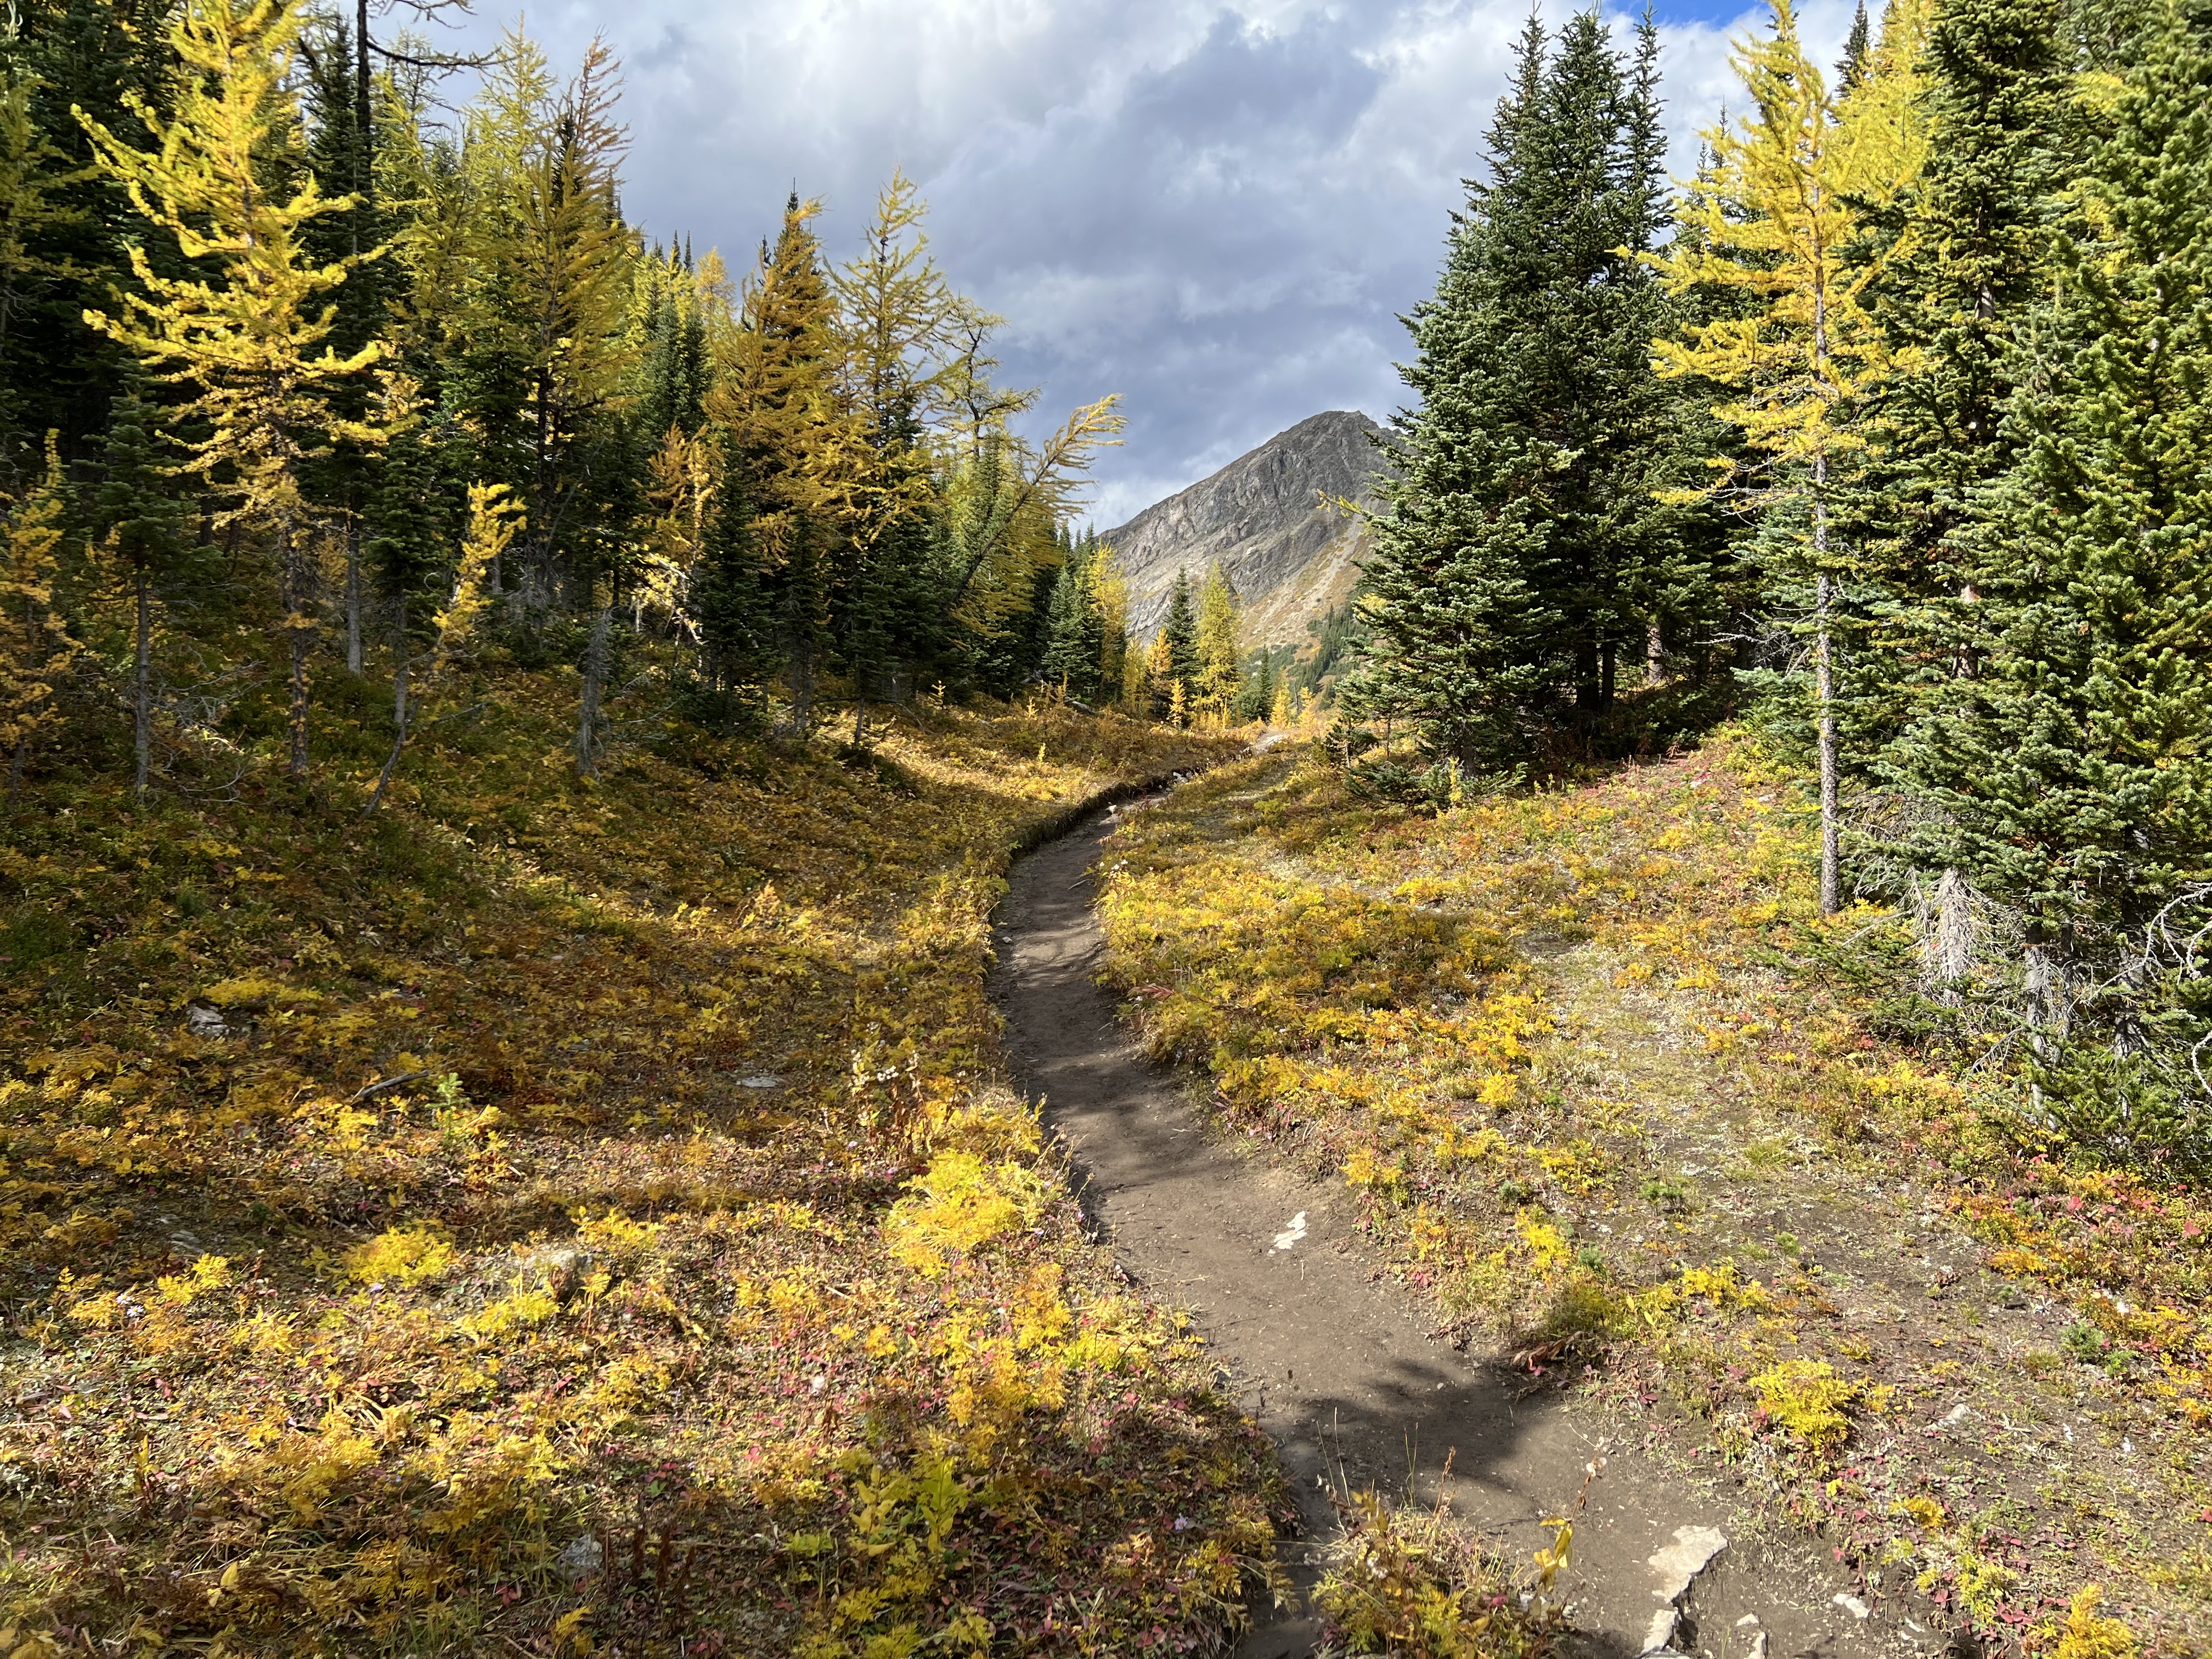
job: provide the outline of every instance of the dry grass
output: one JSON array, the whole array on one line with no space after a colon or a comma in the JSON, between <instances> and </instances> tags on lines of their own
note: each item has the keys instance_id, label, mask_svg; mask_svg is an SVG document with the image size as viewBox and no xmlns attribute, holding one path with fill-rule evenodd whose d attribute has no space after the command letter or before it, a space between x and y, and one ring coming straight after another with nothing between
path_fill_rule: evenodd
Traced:
<instances>
[{"instance_id":1,"label":"dry grass","mask_svg":"<svg viewBox=\"0 0 2212 1659\"><path fill-rule=\"evenodd\" d=\"M1127 1295L1089 1243L1029 1108L1004 1087L984 986L988 914L1016 838L1099 788L1223 753L1222 743L1057 713L927 713L900 723L870 764L690 738L579 783L559 762L567 703L538 677L488 669L471 690L479 708L409 755L396 810L359 822L374 734L325 762L314 798L251 775L237 798L132 810L109 777L54 778L16 808L0 849L5 1035L0 1044L0 1651L863 1655L1202 1650L1221 1640L1271 1549L1267 1444L1215 1395L1179 1321Z\"/></svg>"}]
</instances>

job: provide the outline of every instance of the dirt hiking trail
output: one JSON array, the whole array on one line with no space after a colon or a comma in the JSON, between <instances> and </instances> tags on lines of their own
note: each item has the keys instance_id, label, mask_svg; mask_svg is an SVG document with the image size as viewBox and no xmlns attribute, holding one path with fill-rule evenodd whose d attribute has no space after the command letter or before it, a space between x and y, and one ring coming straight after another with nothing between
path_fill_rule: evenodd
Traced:
<instances>
[{"instance_id":1,"label":"dirt hiking trail","mask_svg":"<svg viewBox=\"0 0 2212 1659\"><path fill-rule=\"evenodd\" d=\"M1364 1487L1432 1503L1449 1454L1451 1510L1513 1565L1550 1540L1539 1522L1571 1504L1590 1463L1602 1458L1562 1582L1578 1651L1598 1659L1633 1659L1658 1649L1710 1659L1796 1659L1929 1652L1938 1642L1894 1613L1838 1601L1850 1586L1802 1540L1780 1535L1743 1509L1735 1493L1668 1467L1644 1450L1641 1425L1609 1425L1580 1401L1553 1391L1528 1395L1528 1379L1425 1334L1432 1317L1358 1243L1349 1196L1304 1180L1212 1134L1171 1076L1150 1064L1116 1022L1111 996L1096 983L1104 947L1090 872L1114 819L1104 811L1018 862L997 921L995 987L1017 1073L1073 1153L1085 1212L1149 1297L1188 1309L1217 1356L1224 1383L1273 1441L1298 1506L1304 1533L1283 1551L1302 1603L1255 1613L1257 1626L1237 1650L1245 1659L1292 1659L1313 1651L1316 1626L1303 1603L1338 1525L1330 1495ZM1667 1595L1682 1575L1650 1559L1669 1550L1693 1559L1712 1543L1711 1528L1727 1540L1674 1602Z\"/></svg>"}]
</instances>

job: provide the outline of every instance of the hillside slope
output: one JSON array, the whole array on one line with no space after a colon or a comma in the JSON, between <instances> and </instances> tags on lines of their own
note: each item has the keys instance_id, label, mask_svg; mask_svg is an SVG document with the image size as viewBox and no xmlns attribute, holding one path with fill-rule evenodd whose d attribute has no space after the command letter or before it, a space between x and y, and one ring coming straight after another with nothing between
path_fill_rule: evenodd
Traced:
<instances>
[{"instance_id":1,"label":"hillside slope","mask_svg":"<svg viewBox=\"0 0 2212 1659\"><path fill-rule=\"evenodd\" d=\"M1114 720L925 708L898 715L869 763L686 734L580 781L562 762L567 704L548 678L486 666L466 720L429 727L378 817L360 819L378 732L327 717L313 794L265 775L134 809L113 778L36 781L0 825L0 1651L199 1651L262 1656L608 1651L757 1659L915 1650L1066 1654L1074 1627L1107 1652L1214 1643L1269 1544L1267 1444L1207 1387L1203 1358L1170 1316L1133 1297L1080 1223L1030 1109L1006 1086L984 986L990 909L1012 845L1105 787L1218 758L1231 744Z\"/></svg>"},{"instance_id":2,"label":"hillside slope","mask_svg":"<svg viewBox=\"0 0 2212 1659\"><path fill-rule=\"evenodd\" d=\"M1741 735L1574 787L1481 799L1433 815L1360 798L1338 769L1280 752L1224 769L1124 824L1104 859L1109 968L1156 1055L1196 1066L1224 1126L1353 1195L1369 1230L1456 1340L1544 1382L1582 1382L1607 1430L1656 1449L1738 1511L1729 1535L1766 1526L1813 1531L1855 1577L1859 1597L1989 1652L2112 1656L2142 1652L2201 1652L2212 1635L2212 1475L2203 1431L2212 1421L2212 1209L2186 1183L2103 1166L2035 1122L2015 1067L1902 1036L1864 975L1910 943L1900 918L1867 906L1827 919L1816 910L1807 792Z\"/></svg>"},{"instance_id":3,"label":"hillside slope","mask_svg":"<svg viewBox=\"0 0 2212 1659\"><path fill-rule=\"evenodd\" d=\"M1369 543L1363 522L1325 503L1365 497L1379 458L1371 440L1381 428L1358 411L1328 411L1307 418L1189 488L1146 509L1103 538L1115 551L1129 585L1132 637L1148 638L1159 628L1177 572L1187 571L1195 584L1211 564L1218 562L1244 603L1246 645L1304 643L1307 625L1348 596Z\"/></svg>"}]
</instances>

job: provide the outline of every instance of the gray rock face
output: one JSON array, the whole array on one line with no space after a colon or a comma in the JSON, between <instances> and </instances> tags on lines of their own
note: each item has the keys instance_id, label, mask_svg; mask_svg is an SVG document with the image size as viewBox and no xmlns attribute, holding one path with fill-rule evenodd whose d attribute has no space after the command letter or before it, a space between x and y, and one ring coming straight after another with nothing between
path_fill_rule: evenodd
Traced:
<instances>
[{"instance_id":1,"label":"gray rock face","mask_svg":"<svg viewBox=\"0 0 2212 1659\"><path fill-rule=\"evenodd\" d=\"M1332 411L1313 416L1263 444L1211 477L1144 510L1126 524L1105 532L1128 585L1132 638L1148 639L1159 629L1177 571L1187 571L1195 588L1209 565L1218 562L1244 607L1244 645L1304 643L1306 625L1348 596L1369 541L1363 521L1328 503L1340 497L1372 503L1370 484L1382 458L1370 441L1377 424L1358 411Z\"/></svg>"}]
</instances>

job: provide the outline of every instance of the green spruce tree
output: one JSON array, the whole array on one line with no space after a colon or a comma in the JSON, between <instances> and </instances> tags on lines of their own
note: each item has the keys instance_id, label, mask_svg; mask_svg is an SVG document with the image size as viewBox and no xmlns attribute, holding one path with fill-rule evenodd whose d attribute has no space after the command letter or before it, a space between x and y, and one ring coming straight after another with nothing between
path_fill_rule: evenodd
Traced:
<instances>
[{"instance_id":1,"label":"green spruce tree","mask_svg":"<svg viewBox=\"0 0 2212 1659\"><path fill-rule=\"evenodd\" d=\"M1048 684L1064 689L1066 696L1086 703L1098 698L1106 639L1105 621L1097 604L1095 586L1083 544L1072 544L1068 556L1054 576L1047 607L1046 635L1042 672Z\"/></svg>"},{"instance_id":2,"label":"green spruce tree","mask_svg":"<svg viewBox=\"0 0 2212 1659\"><path fill-rule=\"evenodd\" d=\"M1926 112L1937 136L1918 181L1875 220L1869 242L1879 264L1869 306L1889 340L1893 366L1868 405L1871 453L1841 507L1854 541L1873 555L1868 569L1877 614L1867 666L1876 682L1858 701L1892 721L1915 690L1931 696L1966 665L1940 647L1956 607L1974 603L1966 541L1975 497L2014 459L2019 434L2002 419L2026 359L2012 349L2015 332L2047 291L2059 192L2080 163L2063 0L1954 0L1936 15L1923 62Z\"/></svg>"},{"instance_id":3,"label":"green spruce tree","mask_svg":"<svg viewBox=\"0 0 2212 1659\"><path fill-rule=\"evenodd\" d=\"M735 432L722 436L720 477L691 583L688 608L700 633L708 719L726 730L757 723L768 682L777 668L763 565L764 549L756 532L757 502L749 447Z\"/></svg>"},{"instance_id":4,"label":"green spruce tree","mask_svg":"<svg viewBox=\"0 0 2212 1659\"><path fill-rule=\"evenodd\" d=\"M1844 58L1837 65L1838 96L1847 94L1855 88L1866 73L1872 41L1870 28L1864 0L1858 0L1855 11L1853 23L1847 38Z\"/></svg>"},{"instance_id":5,"label":"green spruce tree","mask_svg":"<svg viewBox=\"0 0 2212 1659\"><path fill-rule=\"evenodd\" d=\"M1181 687L1183 708L1189 708L1194 702L1196 684L1201 665L1197 647L1197 617L1194 598L1187 572L1179 571L1170 591L1169 605L1160 635L1169 687Z\"/></svg>"},{"instance_id":6,"label":"green spruce tree","mask_svg":"<svg viewBox=\"0 0 2212 1659\"><path fill-rule=\"evenodd\" d=\"M2057 298L2022 334L2006 424L2018 456L2002 478L1976 495L1964 577L1972 598L1950 609L1941 653L1971 669L1948 677L1892 757L1898 777L1936 809L1911 847L1926 869L1954 869L2020 918L2027 1023L2047 1066L2089 1042L2089 1025L2107 1039L2089 1083L2125 1097L2129 1056L2155 1055L2156 1001L2143 984L2152 921L2212 879L2212 761L2202 738L2212 690L2212 58L2179 8L2168 6L2151 30L2084 180L2081 229L2057 238ZM2190 927L2211 908L2197 899Z\"/></svg>"},{"instance_id":7,"label":"green spruce tree","mask_svg":"<svg viewBox=\"0 0 2212 1659\"><path fill-rule=\"evenodd\" d=\"M1553 54L1541 22L1532 17L1487 142L1490 179L1470 185L1467 209L1455 223L1438 289L1410 319L1417 359L1402 371L1419 403L1397 418L1396 477L1388 483L1364 600L1373 653L1346 694L1352 709L1409 721L1431 750L1471 766L1511 763L1540 727L1565 728L1591 742L1616 696L1622 657L1661 658L1660 630L1699 611L1710 579L1686 526L1698 511L1658 504L1654 493L1683 476L1686 399L1653 372L1650 341L1665 331L1668 303L1636 256L1654 246L1664 221L1656 30L1644 25L1633 64L1623 65L1595 13L1570 20Z\"/></svg>"}]
</instances>

